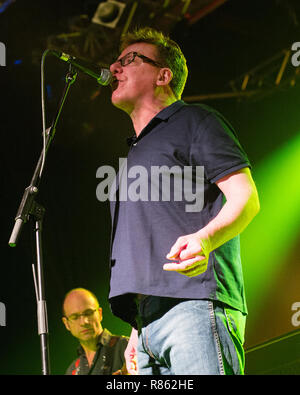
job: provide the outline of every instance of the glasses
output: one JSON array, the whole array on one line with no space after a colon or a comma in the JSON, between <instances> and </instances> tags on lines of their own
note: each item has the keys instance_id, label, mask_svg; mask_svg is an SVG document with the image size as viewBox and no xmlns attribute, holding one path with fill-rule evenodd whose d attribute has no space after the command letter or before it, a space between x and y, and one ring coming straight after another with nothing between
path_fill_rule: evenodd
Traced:
<instances>
[{"instance_id":1,"label":"glasses","mask_svg":"<svg viewBox=\"0 0 300 395\"><path fill-rule=\"evenodd\" d=\"M76 313L72 314L68 317L66 317L68 321L75 322L79 320L81 316L85 318L91 318L93 315L97 310L97 309L92 310L90 309L88 310L87 310L82 313Z\"/></svg>"},{"instance_id":2,"label":"glasses","mask_svg":"<svg viewBox=\"0 0 300 395\"><path fill-rule=\"evenodd\" d=\"M115 63L119 62L120 63L122 67L126 66L133 62L137 56L143 60L144 62L152 64L156 66L157 67L164 67L163 65L137 52L130 52L123 56L122 58L118 59L113 63Z\"/></svg>"}]
</instances>

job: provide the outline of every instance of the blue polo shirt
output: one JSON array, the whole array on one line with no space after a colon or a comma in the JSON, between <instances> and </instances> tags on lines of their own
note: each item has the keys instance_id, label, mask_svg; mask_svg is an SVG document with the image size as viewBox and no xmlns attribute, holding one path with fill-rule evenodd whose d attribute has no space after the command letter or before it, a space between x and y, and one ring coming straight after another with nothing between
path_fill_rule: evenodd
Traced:
<instances>
[{"instance_id":1,"label":"blue polo shirt","mask_svg":"<svg viewBox=\"0 0 300 395\"><path fill-rule=\"evenodd\" d=\"M136 307L134 300L135 293L173 298L194 299L207 299L220 301L247 314L240 252L239 235L210 253L207 271L195 277L190 277L174 272L164 271L163 266L167 261L166 255L179 236L190 234L199 230L218 214L226 200L222 192L214 183L223 177L240 169L251 166L248 159L232 127L222 115L205 105L187 104L179 100L157 114L142 131L140 135L132 140L128 156L119 172L119 179L116 196L111 203L112 229L111 260L111 276L109 298L112 311L115 315L135 326Z\"/></svg>"}]
</instances>

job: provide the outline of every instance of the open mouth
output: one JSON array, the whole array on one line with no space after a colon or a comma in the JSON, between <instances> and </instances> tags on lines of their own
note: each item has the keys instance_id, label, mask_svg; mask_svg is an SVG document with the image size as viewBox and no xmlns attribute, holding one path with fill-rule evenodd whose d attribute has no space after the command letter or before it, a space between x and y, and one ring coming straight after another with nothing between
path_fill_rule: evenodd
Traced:
<instances>
[{"instance_id":1,"label":"open mouth","mask_svg":"<svg viewBox=\"0 0 300 395\"><path fill-rule=\"evenodd\" d=\"M113 78L111 83L111 87L113 91L117 89L119 85L119 80L117 78Z\"/></svg>"},{"instance_id":2,"label":"open mouth","mask_svg":"<svg viewBox=\"0 0 300 395\"><path fill-rule=\"evenodd\" d=\"M123 81L124 80L118 80L118 79L114 77L111 83L111 85L112 91L116 90Z\"/></svg>"}]
</instances>

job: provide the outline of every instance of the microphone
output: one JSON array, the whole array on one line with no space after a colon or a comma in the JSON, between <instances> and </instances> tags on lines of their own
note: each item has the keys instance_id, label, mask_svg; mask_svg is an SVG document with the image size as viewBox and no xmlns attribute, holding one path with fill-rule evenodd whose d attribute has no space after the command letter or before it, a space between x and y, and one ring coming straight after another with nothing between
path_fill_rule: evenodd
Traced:
<instances>
[{"instance_id":1,"label":"microphone","mask_svg":"<svg viewBox=\"0 0 300 395\"><path fill-rule=\"evenodd\" d=\"M101 68L97 65L93 64L77 58L66 53L53 50L50 50L50 54L51 53L60 59L70 64L84 73L96 79L99 84L105 86L109 85L112 80L112 75L109 70L105 68Z\"/></svg>"}]
</instances>

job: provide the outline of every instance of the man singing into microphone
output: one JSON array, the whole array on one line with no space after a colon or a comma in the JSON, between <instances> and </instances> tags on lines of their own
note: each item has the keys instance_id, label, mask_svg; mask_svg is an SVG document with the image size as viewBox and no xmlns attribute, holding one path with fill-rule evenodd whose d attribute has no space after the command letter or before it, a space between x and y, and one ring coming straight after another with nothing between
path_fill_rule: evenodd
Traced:
<instances>
[{"instance_id":1,"label":"man singing into microphone","mask_svg":"<svg viewBox=\"0 0 300 395\"><path fill-rule=\"evenodd\" d=\"M123 35L121 42L120 55L109 68L113 76L112 91L112 103L131 117L135 133L131 140L127 161L128 172L135 166L146 169L149 176L154 167L159 167L163 172L174 167L181 169L192 168L194 176L197 169L203 169L201 181L193 176L193 190L197 190L197 182L202 184L203 203L199 209L189 207L185 198L178 199L175 189L168 200L162 198L162 185L158 186L160 199L151 199L150 187L148 199L120 199L120 186L117 192L117 202L111 202L112 224L111 278L109 299L113 313L133 326L127 353L127 368L130 372L130 358L137 348L138 374L182 375L197 374L244 374L244 355L243 348L245 321L247 311L240 254L239 235L259 211L259 202L256 188L250 173L250 163L231 126L221 114L204 105L188 105L181 100L188 73L185 57L176 43L161 33L149 28L145 28ZM127 178L128 190L135 179ZM170 185L175 185L175 176Z\"/></svg>"}]
</instances>

